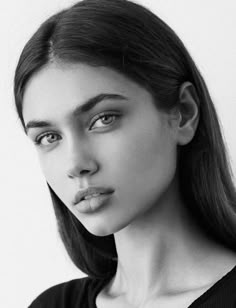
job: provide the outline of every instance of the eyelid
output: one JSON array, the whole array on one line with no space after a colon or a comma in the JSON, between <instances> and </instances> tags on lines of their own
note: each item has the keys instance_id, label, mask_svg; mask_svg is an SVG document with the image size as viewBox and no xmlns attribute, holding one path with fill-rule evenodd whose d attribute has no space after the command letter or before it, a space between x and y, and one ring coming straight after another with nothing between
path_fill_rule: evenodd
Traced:
<instances>
[{"instance_id":1,"label":"eyelid","mask_svg":"<svg viewBox=\"0 0 236 308\"><path fill-rule=\"evenodd\" d=\"M114 116L118 117L118 118L122 116L121 112L115 111L109 110L111 111L105 111L95 115L89 122L89 130L95 123L97 121L103 117L106 116ZM47 131L40 134L35 138L34 139L34 143L38 146L43 146L41 143L41 141L45 136L50 135L59 135L57 132L53 131ZM113 125L111 124L109 125L107 125L107 127L111 125ZM52 145L54 143L53 141ZM105 125L104 128L106 127Z\"/></svg>"},{"instance_id":2,"label":"eyelid","mask_svg":"<svg viewBox=\"0 0 236 308\"><path fill-rule=\"evenodd\" d=\"M34 139L34 143L37 145L42 146L41 141L45 136L52 135L59 135L59 134L53 131L47 131L39 135L35 138Z\"/></svg>"},{"instance_id":3,"label":"eyelid","mask_svg":"<svg viewBox=\"0 0 236 308\"><path fill-rule=\"evenodd\" d=\"M90 125L89 123L89 130L95 123L95 122L105 116L113 116L120 117L122 114L120 112L116 111L110 111L112 110L108 111L102 112L96 115L92 118L93 119L89 121Z\"/></svg>"}]
</instances>

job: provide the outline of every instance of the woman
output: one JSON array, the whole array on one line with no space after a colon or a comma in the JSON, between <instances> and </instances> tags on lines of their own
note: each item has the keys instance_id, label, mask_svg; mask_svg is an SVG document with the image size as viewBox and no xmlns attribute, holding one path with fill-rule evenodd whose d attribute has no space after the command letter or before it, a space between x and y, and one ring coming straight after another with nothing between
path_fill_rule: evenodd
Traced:
<instances>
[{"instance_id":1,"label":"woman","mask_svg":"<svg viewBox=\"0 0 236 308\"><path fill-rule=\"evenodd\" d=\"M85 0L53 16L44 22L25 46L16 69L14 86L16 108L25 132L35 145L43 172L51 195L61 237L66 249L72 260L88 277L77 279L54 286L42 293L31 303L30 307L99 307L232 307L236 301L235 283L236 277L236 194L232 179L232 174L217 115L205 83L188 52L176 34L160 19L144 7L125 0Z\"/></svg>"}]
</instances>

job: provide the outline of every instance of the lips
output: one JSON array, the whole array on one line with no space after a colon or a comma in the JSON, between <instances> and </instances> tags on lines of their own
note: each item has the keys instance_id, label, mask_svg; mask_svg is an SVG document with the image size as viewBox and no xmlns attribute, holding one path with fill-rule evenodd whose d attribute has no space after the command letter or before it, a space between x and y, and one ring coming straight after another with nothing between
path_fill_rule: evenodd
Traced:
<instances>
[{"instance_id":1,"label":"lips","mask_svg":"<svg viewBox=\"0 0 236 308\"><path fill-rule=\"evenodd\" d=\"M73 202L74 205L78 203L83 200L86 196L90 196L94 194L109 194L114 192L114 189L110 188L111 187L106 188L102 187L88 187L88 188L81 190L75 195Z\"/></svg>"}]
</instances>

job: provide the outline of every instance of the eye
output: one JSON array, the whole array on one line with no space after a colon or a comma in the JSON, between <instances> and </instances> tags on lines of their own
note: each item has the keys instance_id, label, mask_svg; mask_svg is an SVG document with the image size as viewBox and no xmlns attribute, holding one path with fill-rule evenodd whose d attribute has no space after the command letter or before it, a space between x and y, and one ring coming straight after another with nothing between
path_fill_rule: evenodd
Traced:
<instances>
[{"instance_id":1,"label":"eye","mask_svg":"<svg viewBox=\"0 0 236 308\"><path fill-rule=\"evenodd\" d=\"M89 128L91 129L92 127L94 128L105 127L111 125L115 120L121 116L120 114L112 113L103 113L96 116L95 117L92 121L92 123ZM99 120L102 125L98 125L94 126L95 123L99 123Z\"/></svg>"},{"instance_id":2,"label":"eye","mask_svg":"<svg viewBox=\"0 0 236 308\"><path fill-rule=\"evenodd\" d=\"M51 144L55 142L56 140L57 142L56 135L58 135L52 132L48 132L46 133L45 133L37 137L34 141L35 144L39 146L47 146L49 144ZM46 143L42 143L42 140L50 141L49 142L47 145L47 141ZM49 139L44 137L48 137L49 136L53 137Z\"/></svg>"}]
</instances>

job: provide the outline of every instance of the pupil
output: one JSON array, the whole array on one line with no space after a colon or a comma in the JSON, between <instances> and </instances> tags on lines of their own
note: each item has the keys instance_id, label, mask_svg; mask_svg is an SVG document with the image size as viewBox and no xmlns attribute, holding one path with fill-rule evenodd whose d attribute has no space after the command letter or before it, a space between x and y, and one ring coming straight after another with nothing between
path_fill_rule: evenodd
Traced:
<instances>
[{"instance_id":1,"label":"pupil","mask_svg":"<svg viewBox=\"0 0 236 308\"><path fill-rule=\"evenodd\" d=\"M103 122L108 122L109 124L109 118L111 118L111 116L107 115L106 115L102 118L106 120ZM107 121L107 119L108 119L108 120ZM110 120L110 122L111 122L111 121Z\"/></svg>"}]
</instances>

